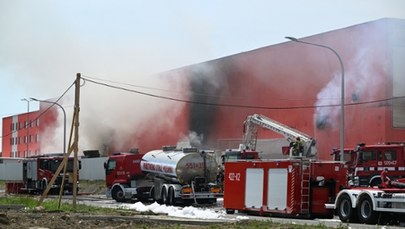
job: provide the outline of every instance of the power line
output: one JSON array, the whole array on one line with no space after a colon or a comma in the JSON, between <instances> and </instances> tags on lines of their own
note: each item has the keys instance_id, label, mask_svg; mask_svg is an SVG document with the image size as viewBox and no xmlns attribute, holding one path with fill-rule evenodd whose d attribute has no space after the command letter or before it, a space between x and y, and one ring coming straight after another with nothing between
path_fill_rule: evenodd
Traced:
<instances>
[{"instance_id":1,"label":"power line","mask_svg":"<svg viewBox=\"0 0 405 229\"><path fill-rule=\"evenodd\" d=\"M337 107L341 105L339 104L318 105L298 106L281 107L273 106L275 107L267 106L255 106L239 104L212 103L206 102L188 100L159 95L154 94L141 91L113 85L101 82L96 81L91 79L82 77L83 80L86 81L103 86L111 88L125 91L140 94L146 96L162 99L191 104L205 105L212 106L226 107L241 108L255 109L278 110L285 110L304 109L328 107ZM345 106L354 106L368 104L386 102L393 100L403 99L405 96L400 96L398 97L394 97L368 101L360 102L345 104Z\"/></svg>"},{"instance_id":2,"label":"power line","mask_svg":"<svg viewBox=\"0 0 405 229\"><path fill-rule=\"evenodd\" d=\"M65 91L55 102L42 112L33 119L28 121L23 127L23 129L26 128L28 128L28 126L31 126L31 123L35 122L48 111L59 101L63 98L68 91L75 85L75 82L73 82ZM2 136L0 136L0 138L3 138L9 136L18 131L18 129L10 132L9 133Z\"/></svg>"},{"instance_id":3,"label":"power line","mask_svg":"<svg viewBox=\"0 0 405 229\"><path fill-rule=\"evenodd\" d=\"M104 82L109 83L123 85L137 88L153 90L158 91L164 91L173 93L174 91L176 94L180 94L182 92L175 91L168 89L157 88L138 85L127 83L110 80L95 77L86 75L81 75L89 79L100 82L100 83ZM195 95L212 98L225 98L229 97L234 98L239 98L241 97L229 96L218 96L191 91L192 94ZM291 98L277 98L273 100L277 100L296 101L302 101L306 99L302 99L296 98L297 99ZM323 98L320 100L337 100L337 98Z\"/></svg>"}]
</instances>

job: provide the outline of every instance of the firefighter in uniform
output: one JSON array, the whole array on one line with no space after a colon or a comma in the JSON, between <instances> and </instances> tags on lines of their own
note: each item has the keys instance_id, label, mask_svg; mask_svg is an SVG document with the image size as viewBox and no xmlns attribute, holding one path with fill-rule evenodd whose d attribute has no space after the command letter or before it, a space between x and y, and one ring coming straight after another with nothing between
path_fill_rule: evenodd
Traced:
<instances>
[{"instance_id":1,"label":"firefighter in uniform","mask_svg":"<svg viewBox=\"0 0 405 229\"><path fill-rule=\"evenodd\" d=\"M300 137L296 137L296 139L294 143L293 141L292 148L293 146L292 152L292 156L302 156L303 150L303 145L301 140Z\"/></svg>"},{"instance_id":2,"label":"firefighter in uniform","mask_svg":"<svg viewBox=\"0 0 405 229\"><path fill-rule=\"evenodd\" d=\"M390 183L390 178L387 176L388 170L386 167L381 173L381 186L382 188L386 188L389 187Z\"/></svg>"}]
</instances>

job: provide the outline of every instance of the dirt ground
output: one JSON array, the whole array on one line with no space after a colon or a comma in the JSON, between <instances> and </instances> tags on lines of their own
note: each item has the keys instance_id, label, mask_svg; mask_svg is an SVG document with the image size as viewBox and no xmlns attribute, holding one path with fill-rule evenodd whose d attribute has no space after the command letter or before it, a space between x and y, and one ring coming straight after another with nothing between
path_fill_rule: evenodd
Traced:
<instances>
[{"instance_id":1,"label":"dirt ground","mask_svg":"<svg viewBox=\"0 0 405 229\"><path fill-rule=\"evenodd\" d=\"M8 209L0 208L0 229L57 229L61 228L78 229L85 229L89 228L96 229L100 228L105 229L149 228L154 228L158 229L163 228L206 228L207 223L195 221L196 222L169 220L165 220L162 216L142 214L137 212L127 213L129 212L112 211L101 215L94 213L77 213L33 211L27 211L20 209ZM97 183L87 183L81 187L80 193L101 194L105 194L104 183L95 182ZM224 228L218 224L219 225L211 224L212 228Z\"/></svg>"},{"instance_id":2,"label":"dirt ground","mask_svg":"<svg viewBox=\"0 0 405 229\"><path fill-rule=\"evenodd\" d=\"M13 210L9 210L7 211L0 211L0 228L15 229L39 229L39 228L43 229L47 228L52 229L64 228L75 229L83 229L90 228L94 229L98 228L103 229L108 229L147 228L206 228L206 225L196 224L197 223L188 224L187 222L183 223L161 221L145 216L140 217L116 215L112 213L108 215L84 215L80 213L73 213L55 212L51 213L37 212L28 212ZM220 228L220 224L216 225L211 225L211 228Z\"/></svg>"}]
</instances>

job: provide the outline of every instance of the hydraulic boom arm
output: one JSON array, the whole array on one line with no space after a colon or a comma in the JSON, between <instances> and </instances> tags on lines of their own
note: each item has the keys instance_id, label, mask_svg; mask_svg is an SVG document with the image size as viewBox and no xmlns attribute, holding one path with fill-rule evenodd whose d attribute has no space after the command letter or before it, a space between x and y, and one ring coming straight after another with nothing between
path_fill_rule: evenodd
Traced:
<instances>
[{"instance_id":1,"label":"hydraulic boom arm","mask_svg":"<svg viewBox=\"0 0 405 229\"><path fill-rule=\"evenodd\" d=\"M257 127L259 126L273 131L284 136L289 142L294 141L298 136L304 144L304 149L303 156L313 156L316 154L316 150L315 145L316 141L312 138L306 134L287 126L269 118L262 115L256 114L248 116L244 123L244 130L243 143L245 147L250 149L255 150L257 142Z\"/></svg>"}]
</instances>

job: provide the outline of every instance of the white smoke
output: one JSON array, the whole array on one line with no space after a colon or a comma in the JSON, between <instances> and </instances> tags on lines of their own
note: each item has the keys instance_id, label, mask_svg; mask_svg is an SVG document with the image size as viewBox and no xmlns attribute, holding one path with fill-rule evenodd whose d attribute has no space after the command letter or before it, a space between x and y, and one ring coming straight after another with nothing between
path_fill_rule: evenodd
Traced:
<instances>
[{"instance_id":1,"label":"white smoke","mask_svg":"<svg viewBox=\"0 0 405 229\"><path fill-rule=\"evenodd\" d=\"M182 136L179 142L177 142L177 147L180 148L184 148L195 147L199 148L203 145L202 144L204 137L202 134L198 135L197 133L193 131L189 131L188 135L182 135Z\"/></svg>"},{"instance_id":2,"label":"white smoke","mask_svg":"<svg viewBox=\"0 0 405 229\"><path fill-rule=\"evenodd\" d=\"M388 66L386 63L376 63L378 54L379 51L373 49L367 46L372 44L377 41L369 40L367 43L365 38L362 44L355 47L357 49L355 55L350 59L343 59L344 67L344 101L346 107L349 103L367 102L382 98L377 97L379 88L383 82L383 77L380 77L381 72L375 67ZM342 73L340 69L339 69L334 72L331 81L317 94L316 111L314 117L315 122L318 128L322 129L327 125L335 129L339 129L339 124L341 97L341 85ZM382 71L386 71L386 69L382 69Z\"/></svg>"}]
</instances>

